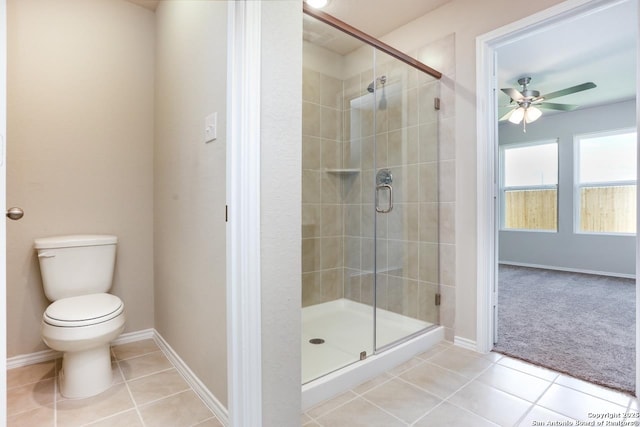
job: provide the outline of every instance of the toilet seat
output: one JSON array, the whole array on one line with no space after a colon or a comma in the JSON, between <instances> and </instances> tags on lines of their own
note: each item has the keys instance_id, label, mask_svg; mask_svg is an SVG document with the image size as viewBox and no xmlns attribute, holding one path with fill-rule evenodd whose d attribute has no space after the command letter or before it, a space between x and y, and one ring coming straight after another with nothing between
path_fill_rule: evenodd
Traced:
<instances>
[{"instance_id":1,"label":"toilet seat","mask_svg":"<svg viewBox=\"0 0 640 427\"><path fill-rule=\"evenodd\" d=\"M122 314L124 310L124 304L117 296L105 293L98 293L60 299L51 304L46 310L43 316L43 321L50 325L60 327L77 327L93 325L108 321Z\"/></svg>"}]
</instances>

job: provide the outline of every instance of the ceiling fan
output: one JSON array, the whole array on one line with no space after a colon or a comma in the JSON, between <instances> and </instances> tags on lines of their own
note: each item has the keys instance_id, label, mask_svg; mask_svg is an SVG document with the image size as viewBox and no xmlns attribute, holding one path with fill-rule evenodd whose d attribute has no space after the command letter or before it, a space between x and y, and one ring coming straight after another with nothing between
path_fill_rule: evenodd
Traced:
<instances>
[{"instance_id":1,"label":"ceiling fan","mask_svg":"<svg viewBox=\"0 0 640 427\"><path fill-rule=\"evenodd\" d=\"M539 108L564 111L571 111L577 108L579 105L569 104L562 104L545 102L548 100L591 89L597 86L592 82L588 82L543 95L538 91L527 88L532 77L523 77L518 80L518 84L522 86L522 91L511 88L502 88L501 90L510 97L510 102L508 106L513 108L499 119L499 121L507 120L512 123L517 124L523 121L523 129L526 133L526 124L536 120L543 114Z\"/></svg>"}]
</instances>

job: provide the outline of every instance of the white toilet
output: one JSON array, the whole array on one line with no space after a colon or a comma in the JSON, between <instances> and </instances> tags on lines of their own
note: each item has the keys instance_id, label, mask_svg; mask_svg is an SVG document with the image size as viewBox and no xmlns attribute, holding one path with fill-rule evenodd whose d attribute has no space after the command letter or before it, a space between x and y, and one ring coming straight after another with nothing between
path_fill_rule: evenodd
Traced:
<instances>
[{"instance_id":1,"label":"white toilet","mask_svg":"<svg viewBox=\"0 0 640 427\"><path fill-rule=\"evenodd\" d=\"M41 332L43 341L52 349L63 352L62 371L59 378L60 391L66 398L85 398L101 393L112 385L112 376L110 350L110 342L120 335L124 328L125 321L124 304L118 297L107 293L112 285L116 251L117 237L109 235L71 235L36 239L34 247L37 251L45 294L51 302L43 316Z\"/></svg>"}]
</instances>

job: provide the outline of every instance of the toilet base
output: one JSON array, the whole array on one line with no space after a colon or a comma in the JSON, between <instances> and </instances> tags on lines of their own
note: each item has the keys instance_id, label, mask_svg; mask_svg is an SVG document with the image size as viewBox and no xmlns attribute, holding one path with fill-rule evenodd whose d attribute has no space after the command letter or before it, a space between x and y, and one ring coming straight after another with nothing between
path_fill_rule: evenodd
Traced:
<instances>
[{"instance_id":1,"label":"toilet base","mask_svg":"<svg viewBox=\"0 0 640 427\"><path fill-rule=\"evenodd\" d=\"M81 351L67 352L63 353L62 371L59 377L59 384L61 393L65 398L77 399L90 397L98 394L110 388L112 384L112 373L110 347L109 342L108 344Z\"/></svg>"}]
</instances>

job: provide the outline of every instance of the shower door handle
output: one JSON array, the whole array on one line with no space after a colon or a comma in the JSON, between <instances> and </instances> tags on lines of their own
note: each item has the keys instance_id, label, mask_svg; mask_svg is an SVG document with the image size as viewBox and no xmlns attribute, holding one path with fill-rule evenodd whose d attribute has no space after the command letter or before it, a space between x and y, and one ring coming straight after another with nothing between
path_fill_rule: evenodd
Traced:
<instances>
[{"instance_id":1,"label":"shower door handle","mask_svg":"<svg viewBox=\"0 0 640 427\"><path fill-rule=\"evenodd\" d=\"M392 211L393 207L393 189L391 185L387 184L380 184L376 186L376 193L375 197L376 207L376 212L381 213L388 213ZM381 208L379 205L379 197L380 191L387 189L389 193L388 206L385 208Z\"/></svg>"}]
</instances>

